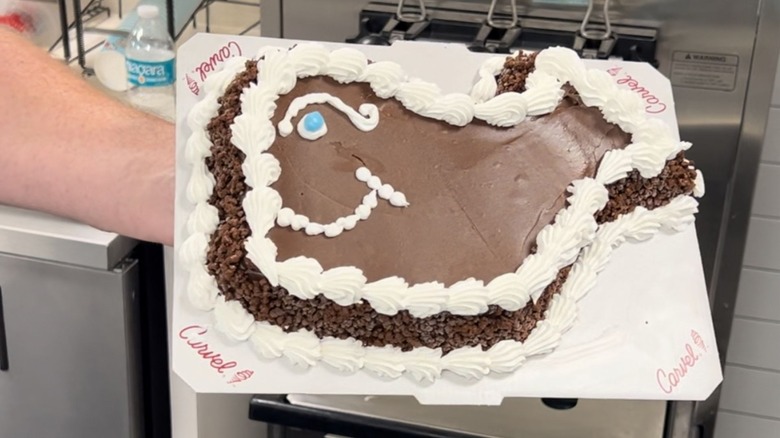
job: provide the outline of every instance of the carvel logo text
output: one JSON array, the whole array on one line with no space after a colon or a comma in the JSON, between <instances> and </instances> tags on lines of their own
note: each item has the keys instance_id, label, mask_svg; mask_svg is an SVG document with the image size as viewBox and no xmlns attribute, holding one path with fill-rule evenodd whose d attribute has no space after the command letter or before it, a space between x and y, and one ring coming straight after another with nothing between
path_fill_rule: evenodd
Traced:
<instances>
[{"instance_id":1,"label":"carvel logo text","mask_svg":"<svg viewBox=\"0 0 780 438\"><path fill-rule=\"evenodd\" d=\"M224 359L221 354L214 352L214 349L207 343L203 341L202 337L208 332L208 328L198 325L191 325L181 329L178 334L179 338L185 341L187 345L199 355L203 360L208 361L209 365L220 374L224 374L226 370L232 369L237 367L236 361L228 361ZM238 373L246 380L254 373L250 371L245 370Z\"/></svg>"},{"instance_id":2,"label":"carvel logo text","mask_svg":"<svg viewBox=\"0 0 780 438\"><path fill-rule=\"evenodd\" d=\"M649 90L640 84L638 80L634 78L629 74L622 71L622 67L613 67L606 70L610 75L617 78L617 84L627 86L630 90L639 94L646 104L645 109L646 113L657 114L662 113L667 109L667 105L664 103Z\"/></svg>"},{"instance_id":3,"label":"carvel logo text","mask_svg":"<svg viewBox=\"0 0 780 438\"><path fill-rule=\"evenodd\" d=\"M691 343L686 343L684 348L685 352L680 358L678 363L670 369L659 368L656 372L656 379L659 386L664 393L671 394L674 390L683 380L688 374L691 369L695 367L701 357L700 354L696 353ZM700 335L695 330L691 330L691 335L692 341L703 352L707 351L706 347Z\"/></svg>"},{"instance_id":4,"label":"carvel logo text","mask_svg":"<svg viewBox=\"0 0 780 438\"><path fill-rule=\"evenodd\" d=\"M185 77L189 88L193 94L198 95L200 90L198 81L203 82L208 76L208 75L216 70L217 66L223 63L230 58L242 55L242 50L239 44L235 41L230 41L222 46L205 60L195 67L192 73L197 76L198 80L193 79L188 73Z\"/></svg>"}]
</instances>

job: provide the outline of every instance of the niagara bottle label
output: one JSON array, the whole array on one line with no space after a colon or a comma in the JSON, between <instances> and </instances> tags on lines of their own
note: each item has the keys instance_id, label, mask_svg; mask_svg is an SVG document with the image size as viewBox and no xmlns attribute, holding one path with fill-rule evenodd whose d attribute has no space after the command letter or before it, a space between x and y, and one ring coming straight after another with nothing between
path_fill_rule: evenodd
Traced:
<instances>
[{"instance_id":1,"label":"niagara bottle label","mask_svg":"<svg viewBox=\"0 0 780 438\"><path fill-rule=\"evenodd\" d=\"M175 79L174 66L174 59L170 59L163 61L146 61L127 59L126 63L129 83L133 86L143 86L148 87L173 85Z\"/></svg>"}]
</instances>

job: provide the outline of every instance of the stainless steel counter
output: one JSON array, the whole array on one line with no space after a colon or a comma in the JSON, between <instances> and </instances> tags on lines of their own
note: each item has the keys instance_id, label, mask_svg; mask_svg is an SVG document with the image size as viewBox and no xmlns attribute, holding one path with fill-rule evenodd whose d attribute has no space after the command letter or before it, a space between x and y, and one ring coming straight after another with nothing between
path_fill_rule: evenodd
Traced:
<instances>
[{"instance_id":1,"label":"stainless steel counter","mask_svg":"<svg viewBox=\"0 0 780 438\"><path fill-rule=\"evenodd\" d=\"M149 316L141 316L142 295L146 292L141 280L139 259L132 257L137 241L68 220L30 211L0 206L0 426L0 436L27 436L59 438L102 436L122 438L138 438L145 435L142 400L141 321L148 325Z\"/></svg>"},{"instance_id":2,"label":"stainless steel counter","mask_svg":"<svg viewBox=\"0 0 780 438\"><path fill-rule=\"evenodd\" d=\"M22 209L14 208L0 205L0 252L14 255L99 269L113 269L136 244L135 240L113 233L105 232L77 222L54 216Z\"/></svg>"}]
</instances>

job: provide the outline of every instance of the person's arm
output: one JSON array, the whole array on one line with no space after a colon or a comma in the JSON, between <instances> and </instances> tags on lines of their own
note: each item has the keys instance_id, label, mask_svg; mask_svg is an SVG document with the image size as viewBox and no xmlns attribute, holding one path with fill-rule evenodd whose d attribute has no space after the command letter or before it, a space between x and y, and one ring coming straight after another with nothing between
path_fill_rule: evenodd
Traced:
<instances>
[{"instance_id":1,"label":"person's arm","mask_svg":"<svg viewBox=\"0 0 780 438\"><path fill-rule=\"evenodd\" d=\"M171 124L129 108L94 89L65 66L12 32L0 27L0 51L5 59L0 64L0 203L38 210L71 218L101 229L145 240L173 244L175 128Z\"/></svg>"}]
</instances>

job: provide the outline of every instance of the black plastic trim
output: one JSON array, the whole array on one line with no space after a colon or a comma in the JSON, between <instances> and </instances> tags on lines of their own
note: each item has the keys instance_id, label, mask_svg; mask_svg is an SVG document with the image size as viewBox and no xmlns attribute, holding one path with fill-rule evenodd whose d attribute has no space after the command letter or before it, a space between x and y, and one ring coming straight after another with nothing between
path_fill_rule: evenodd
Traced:
<instances>
[{"instance_id":1,"label":"black plastic trim","mask_svg":"<svg viewBox=\"0 0 780 438\"><path fill-rule=\"evenodd\" d=\"M168 338L165 273L164 268L164 251L162 245L142 241L132 252L132 257L139 261L139 309L142 377L142 400L145 438L171 438L171 423Z\"/></svg>"},{"instance_id":2,"label":"black plastic trim","mask_svg":"<svg viewBox=\"0 0 780 438\"><path fill-rule=\"evenodd\" d=\"M0 287L0 371L9 371L9 361L7 347L7 342L3 306L2 287Z\"/></svg>"},{"instance_id":3,"label":"black plastic trim","mask_svg":"<svg viewBox=\"0 0 780 438\"><path fill-rule=\"evenodd\" d=\"M578 403L578 399L570 398L542 398L541 400L544 405L552 409L559 410L568 410L574 408Z\"/></svg>"},{"instance_id":4,"label":"black plastic trim","mask_svg":"<svg viewBox=\"0 0 780 438\"><path fill-rule=\"evenodd\" d=\"M249 418L253 420L311 431L326 433L354 438L480 438L476 435L468 434L384 419L290 404L284 395L254 395L250 401Z\"/></svg>"},{"instance_id":5,"label":"black plastic trim","mask_svg":"<svg viewBox=\"0 0 780 438\"><path fill-rule=\"evenodd\" d=\"M396 39L453 42L466 44L470 50L480 52L510 53L516 50L525 49L535 50L557 45L575 48L585 57L601 57L617 56L630 61L645 61L657 67L656 53L659 28L648 24L638 24L614 23L612 29L614 34L607 45L600 41L587 40L578 36L581 21L545 15L544 10L518 15L518 26L508 30L485 28L485 12L429 7L428 16L424 26L411 33L410 23L402 23L395 19L395 7L389 4L371 2L360 11L359 34L346 40L351 43L375 45L387 45ZM498 19L508 19L507 15L497 14Z\"/></svg>"}]
</instances>

